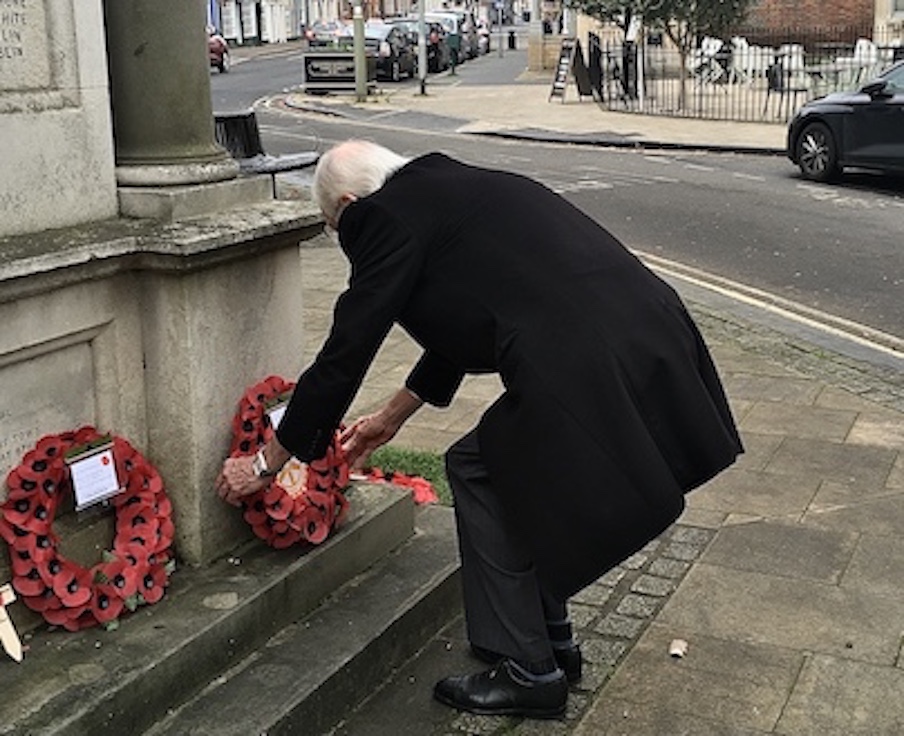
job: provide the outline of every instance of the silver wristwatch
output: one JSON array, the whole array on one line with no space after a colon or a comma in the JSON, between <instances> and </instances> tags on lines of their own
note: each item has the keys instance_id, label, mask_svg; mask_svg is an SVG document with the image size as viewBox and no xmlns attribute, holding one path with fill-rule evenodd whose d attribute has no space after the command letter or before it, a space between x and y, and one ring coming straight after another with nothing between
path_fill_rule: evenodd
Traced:
<instances>
[{"instance_id":1,"label":"silver wristwatch","mask_svg":"<svg viewBox=\"0 0 904 736\"><path fill-rule=\"evenodd\" d=\"M275 475L275 471L270 469L266 461L266 459L262 449L259 449L255 455L252 464L252 472L257 478L271 477Z\"/></svg>"}]
</instances>

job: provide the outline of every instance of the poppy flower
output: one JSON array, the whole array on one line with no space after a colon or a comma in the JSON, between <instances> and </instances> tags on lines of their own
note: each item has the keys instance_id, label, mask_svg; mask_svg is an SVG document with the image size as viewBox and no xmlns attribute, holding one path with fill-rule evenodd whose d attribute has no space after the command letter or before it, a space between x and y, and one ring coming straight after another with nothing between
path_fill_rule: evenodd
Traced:
<instances>
[{"instance_id":1,"label":"poppy flower","mask_svg":"<svg viewBox=\"0 0 904 736\"><path fill-rule=\"evenodd\" d=\"M276 520L284 520L288 518L292 510L292 501L287 495L280 491L277 486L273 486L278 490L273 493L268 492L265 497L267 512L270 517Z\"/></svg>"},{"instance_id":2,"label":"poppy flower","mask_svg":"<svg viewBox=\"0 0 904 736\"><path fill-rule=\"evenodd\" d=\"M22 478L17 467L11 470L7 475L6 480L6 486L11 491L20 490L22 486Z\"/></svg>"},{"instance_id":3,"label":"poppy flower","mask_svg":"<svg viewBox=\"0 0 904 736\"><path fill-rule=\"evenodd\" d=\"M11 523L25 530L36 534L44 531L47 527L53 511L53 506L49 501L43 498L43 493L37 492L26 498L10 499L11 502L5 514L5 518Z\"/></svg>"},{"instance_id":4,"label":"poppy flower","mask_svg":"<svg viewBox=\"0 0 904 736\"><path fill-rule=\"evenodd\" d=\"M24 483L28 481L36 485L38 481L42 479L48 468L49 464L48 460L43 455L39 455L35 450L30 450L25 455L22 462L17 469L17 473ZM30 488L25 489L30 491Z\"/></svg>"},{"instance_id":5,"label":"poppy flower","mask_svg":"<svg viewBox=\"0 0 904 736\"><path fill-rule=\"evenodd\" d=\"M246 502L243 517L252 526L265 523L267 516L267 508L262 493L256 493L250 501Z\"/></svg>"},{"instance_id":6,"label":"poppy flower","mask_svg":"<svg viewBox=\"0 0 904 736\"><path fill-rule=\"evenodd\" d=\"M95 626L98 624L89 605L77 616L70 616L63 624L64 628L71 632L75 632Z\"/></svg>"},{"instance_id":7,"label":"poppy flower","mask_svg":"<svg viewBox=\"0 0 904 736\"><path fill-rule=\"evenodd\" d=\"M117 619L122 612L124 605L124 600L120 598L116 590L110 583L105 584L100 584L95 586L95 594L91 601L91 612L99 623L103 624Z\"/></svg>"},{"instance_id":8,"label":"poppy flower","mask_svg":"<svg viewBox=\"0 0 904 736\"><path fill-rule=\"evenodd\" d=\"M99 439L100 435L94 427L89 425L85 425L76 430L72 438L72 443L76 445L88 444L88 443Z\"/></svg>"},{"instance_id":9,"label":"poppy flower","mask_svg":"<svg viewBox=\"0 0 904 736\"><path fill-rule=\"evenodd\" d=\"M139 572L137 567L129 564L123 560L119 559L102 565L97 570L122 599L126 599L137 593L139 581Z\"/></svg>"},{"instance_id":10,"label":"poppy flower","mask_svg":"<svg viewBox=\"0 0 904 736\"><path fill-rule=\"evenodd\" d=\"M79 630L75 622L82 614L89 610L89 606L86 604L75 607L65 607L47 609L42 612L45 620L52 625L58 626L62 626L68 630L73 631Z\"/></svg>"},{"instance_id":11,"label":"poppy flower","mask_svg":"<svg viewBox=\"0 0 904 736\"><path fill-rule=\"evenodd\" d=\"M435 492L431 483L425 479L420 477L413 477L409 485L412 490L415 503L420 504L424 504L437 503L439 499Z\"/></svg>"},{"instance_id":12,"label":"poppy flower","mask_svg":"<svg viewBox=\"0 0 904 736\"><path fill-rule=\"evenodd\" d=\"M130 528L124 529L121 535L117 535L118 539L121 536L127 538L128 543L142 544L147 547L152 552L156 544L159 521L154 517L152 517L141 523L135 523Z\"/></svg>"},{"instance_id":13,"label":"poppy flower","mask_svg":"<svg viewBox=\"0 0 904 736\"><path fill-rule=\"evenodd\" d=\"M312 507L305 511L299 520L299 525L302 536L311 543L316 545L322 543L328 535L330 528L330 524L326 523L321 513L316 508Z\"/></svg>"},{"instance_id":14,"label":"poppy flower","mask_svg":"<svg viewBox=\"0 0 904 736\"><path fill-rule=\"evenodd\" d=\"M334 511L333 527L336 528L345 522L350 508L350 504L344 495L340 493L335 494L336 505Z\"/></svg>"},{"instance_id":15,"label":"poppy flower","mask_svg":"<svg viewBox=\"0 0 904 736\"><path fill-rule=\"evenodd\" d=\"M252 526L252 530L255 535L266 542L269 542L271 535L271 530L269 526L265 523L260 523Z\"/></svg>"},{"instance_id":16,"label":"poppy flower","mask_svg":"<svg viewBox=\"0 0 904 736\"><path fill-rule=\"evenodd\" d=\"M15 533L11 525L6 520L4 516L0 515L0 536L8 545L12 545L16 537Z\"/></svg>"},{"instance_id":17,"label":"poppy flower","mask_svg":"<svg viewBox=\"0 0 904 736\"><path fill-rule=\"evenodd\" d=\"M22 597L28 608L43 615L46 611L58 609L62 607L62 603L50 587L45 587L38 596L28 597Z\"/></svg>"},{"instance_id":18,"label":"poppy flower","mask_svg":"<svg viewBox=\"0 0 904 736\"><path fill-rule=\"evenodd\" d=\"M157 541L153 551L161 552L165 551L172 545L175 532L175 527L173 522L168 516L159 521L157 535Z\"/></svg>"},{"instance_id":19,"label":"poppy flower","mask_svg":"<svg viewBox=\"0 0 904 736\"><path fill-rule=\"evenodd\" d=\"M301 540L301 532L292 528L288 528L284 533L272 535L271 544L275 549L285 549L295 544Z\"/></svg>"},{"instance_id":20,"label":"poppy flower","mask_svg":"<svg viewBox=\"0 0 904 736\"><path fill-rule=\"evenodd\" d=\"M73 607L82 606L88 603L92 596L92 573L71 563L61 564L58 574L52 576L52 587L55 594L65 607Z\"/></svg>"},{"instance_id":21,"label":"poppy flower","mask_svg":"<svg viewBox=\"0 0 904 736\"><path fill-rule=\"evenodd\" d=\"M284 520L272 520L272 523L270 524L271 534L283 534L287 532L292 528L288 522Z\"/></svg>"},{"instance_id":22,"label":"poppy flower","mask_svg":"<svg viewBox=\"0 0 904 736\"><path fill-rule=\"evenodd\" d=\"M42 595L48 587L43 580L37 567L33 567L29 572L23 575L18 575L14 577L12 582L15 590L25 597L36 597Z\"/></svg>"},{"instance_id":23,"label":"poppy flower","mask_svg":"<svg viewBox=\"0 0 904 736\"><path fill-rule=\"evenodd\" d=\"M162 597L166 586L168 582L165 566L161 564L151 568L145 574L139 582L139 591L146 602L151 604L159 601Z\"/></svg>"},{"instance_id":24,"label":"poppy flower","mask_svg":"<svg viewBox=\"0 0 904 736\"><path fill-rule=\"evenodd\" d=\"M38 440L35 449L36 453L45 457L51 461L57 458L62 458L67 444L63 437L59 435L47 435Z\"/></svg>"},{"instance_id":25,"label":"poppy flower","mask_svg":"<svg viewBox=\"0 0 904 736\"><path fill-rule=\"evenodd\" d=\"M144 545L132 543L127 540L123 540L122 542L114 546L114 551L118 558L128 565L140 569L144 566L148 565L152 551Z\"/></svg>"},{"instance_id":26,"label":"poppy flower","mask_svg":"<svg viewBox=\"0 0 904 736\"><path fill-rule=\"evenodd\" d=\"M40 573L41 568L36 565L27 552L12 550L10 557L11 566L12 570L15 575L25 575L29 573L32 568L38 567Z\"/></svg>"},{"instance_id":27,"label":"poppy flower","mask_svg":"<svg viewBox=\"0 0 904 736\"><path fill-rule=\"evenodd\" d=\"M58 541L53 535L45 533L27 533L23 536L17 536L14 541L13 548L17 551L23 551L27 552L30 558L37 563L42 563L47 561L54 554Z\"/></svg>"},{"instance_id":28,"label":"poppy flower","mask_svg":"<svg viewBox=\"0 0 904 736\"><path fill-rule=\"evenodd\" d=\"M155 515L159 518L171 518L173 509L171 500L163 492L162 485L161 488L161 492L156 495L153 507Z\"/></svg>"},{"instance_id":29,"label":"poppy flower","mask_svg":"<svg viewBox=\"0 0 904 736\"><path fill-rule=\"evenodd\" d=\"M53 587L55 576L59 575L63 568L65 562L55 554L42 564L37 566L39 573L44 581L48 586ZM32 564L30 560L23 560L23 565Z\"/></svg>"},{"instance_id":30,"label":"poppy flower","mask_svg":"<svg viewBox=\"0 0 904 736\"><path fill-rule=\"evenodd\" d=\"M135 497L141 499L135 503L120 505L116 517L116 525L117 531L130 529L141 524L146 524L157 518L153 511L152 504L144 502L147 500L140 497Z\"/></svg>"}]
</instances>

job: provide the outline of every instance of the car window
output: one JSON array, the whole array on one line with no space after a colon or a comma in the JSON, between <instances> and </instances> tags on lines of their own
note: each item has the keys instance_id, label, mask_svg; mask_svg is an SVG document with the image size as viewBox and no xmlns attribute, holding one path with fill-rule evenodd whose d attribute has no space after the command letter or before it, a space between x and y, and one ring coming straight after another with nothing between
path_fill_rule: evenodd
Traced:
<instances>
[{"instance_id":1,"label":"car window","mask_svg":"<svg viewBox=\"0 0 904 736\"><path fill-rule=\"evenodd\" d=\"M900 65L890 71L883 77L887 82L887 88L889 91L900 92L904 91L904 65Z\"/></svg>"}]
</instances>

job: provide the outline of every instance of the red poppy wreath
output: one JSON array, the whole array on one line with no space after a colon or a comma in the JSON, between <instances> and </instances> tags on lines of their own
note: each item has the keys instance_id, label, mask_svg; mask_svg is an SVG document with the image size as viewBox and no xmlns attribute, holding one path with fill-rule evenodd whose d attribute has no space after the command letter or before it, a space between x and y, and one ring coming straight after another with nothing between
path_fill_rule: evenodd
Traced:
<instances>
[{"instance_id":1,"label":"red poppy wreath","mask_svg":"<svg viewBox=\"0 0 904 736\"><path fill-rule=\"evenodd\" d=\"M242 499L243 515L257 536L274 548L283 549L297 543L318 545L343 523L348 512L349 504L343 492L349 481L349 470L342 451L337 431L324 457L309 463L306 477L302 474L297 460L291 459L266 487ZM287 397L295 385L277 376L270 376L246 390L240 401L233 423L233 439L230 451L231 457L252 455L272 437L274 430L269 413L274 405Z\"/></svg>"},{"instance_id":2,"label":"red poppy wreath","mask_svg":"<svg viewBox=\"0 0 904 736\"><path fill-rule=\"evenodd\" d=\"M123 490L110 499L116 511L115 534L112 549L103 553L102 561L87 569L59 554L59 540L52 528L55 515L62 502L72 491L71 476L65 457L70 450L97 442L105 437L91 427L83 427L77 430L43 437L7 476L8 497L0 508L0 535L8 544L13 575L12 584L27 607L42 614L47 622L73 631L97 625L113 628L123 612L160 600L175 564L171 552L174 530L171 505L158 472L133 446L119 436L112 439L117 478Z\"/></svg>"}]
</instances>

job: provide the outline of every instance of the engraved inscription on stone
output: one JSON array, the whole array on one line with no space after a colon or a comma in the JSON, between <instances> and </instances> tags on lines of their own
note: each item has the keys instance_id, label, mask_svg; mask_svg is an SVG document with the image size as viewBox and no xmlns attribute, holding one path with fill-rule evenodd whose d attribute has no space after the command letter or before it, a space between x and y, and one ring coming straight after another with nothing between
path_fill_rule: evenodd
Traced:
<instances>
[{"instance_id":1,"label":"engraved inscription on stone","mask_svg":"<svg viewBox=\"0 0 904 736\"><path fill-rule=\"evenodd\" d=\"M0 438L0 503L5 498L5 475L19 463L23 455L42 435L60 433L95 421L95 394L93 360L89 343L84 342L0 367L0 424L3 428Z\"/></svg>"},{"instance_id":2,"label":"engraved inscription on stone","mask_svg":"<svg viewBox=\"0 0 904 736\"><path fill-rule=\"evenodd\" d=\"M44 0L0 0L0 91L21 91L51 87L51 75L47 26Z\"/></svg>"}]
</instances>

